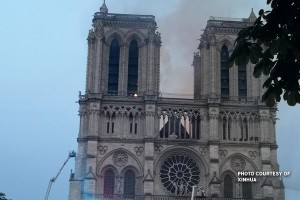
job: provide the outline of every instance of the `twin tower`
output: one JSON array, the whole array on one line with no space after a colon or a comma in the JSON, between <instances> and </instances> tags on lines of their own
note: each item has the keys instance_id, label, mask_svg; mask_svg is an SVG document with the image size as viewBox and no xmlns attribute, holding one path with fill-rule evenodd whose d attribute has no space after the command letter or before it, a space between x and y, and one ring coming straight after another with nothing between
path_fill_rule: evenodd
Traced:
<instances>
[{"instance_id":1,"label":"twin tower","mask_svg":"<svg viewBox=\"0 0 300 200\"><path fill-rule=\"evenodd\" d=\"M194 99L165 98L161 96L159 91L161 36L156 30L157 26L154 15L109 14L105 2L93 18L93 28L88 35L88 58L86 76L86 93L79 96L80 128L78 138L78 154L75 164L75 172L71 174L70 183L69 200L102 199L155 199L159 198L170 199L178 198L189 199L194 186L198 189L198 196L204 193L208 197L216 197L262 199L284 199L284 186L279 177L257 177L255 182L238 182L238 172L279 171L277 160L277 147L275 134L276 108L269 108L259 101L263 93L262 88L263 79L252 78L253 66L238 66L228 69L226 64L233 47L236 35L240 29L253 23L256 18L253 11L249 18L239 19L210 18L201 38L198 53L194 54Z\"/></svg>"}]
</instances>

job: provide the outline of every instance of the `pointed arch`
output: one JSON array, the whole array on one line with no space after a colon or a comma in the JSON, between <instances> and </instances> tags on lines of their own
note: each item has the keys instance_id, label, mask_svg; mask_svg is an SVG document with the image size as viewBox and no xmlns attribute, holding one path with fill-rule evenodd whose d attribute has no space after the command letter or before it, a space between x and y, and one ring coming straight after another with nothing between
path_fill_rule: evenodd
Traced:
<instances>
[{"instance_id":1,"label":"pointed arch","mask_svg":"<svg viewBox=\"0 0 300 200\"><path fill-rule=\"evenodd\" d=\"M234 44L235 41L230 37L228 36L224 36L220 37L217 41L218 45L217 43L217 50L220 51L221 51L221 49L225 44L228 48L229 52L232 52Z\"/></svg>"},{"instance_id":2,"label":"pointed arch","mask_svg":"<svg viewBox=\"0 0 300 200\"><path fill-rule=\"evenodd\" d=\"M112 40L117 39L119 42L121 47L124 44L125 40L125 34L122 30L118 29L112 29L105 33L106 37L106 45L110 46L110 45L112 41Z\"/></svg>"},{"instance_id":3,"label":"pointed arch","mask_svg":"<svg viewBox=\"0 0 300 200\"><path fill-rule=\"evenodd\" d=\"M128 155L129 159L132 159L131 164L131 166L135 166L134 170L135 169L137 169L137 176L143 176L143 167L140 161L139 160L133 153L126 149L122 148L119 148L115 149L106 154L105 155L98 163L97 166L97 175L101 175L103 171L103 165L106 170L105 164L105 160L106 161L111 158L112 158L115 152L120 151L124 151Z\"/></svg>"},{"instance_id":4,"label":"pointed arch","mask_svg":"<svg viewBox=\"0 0 300 200\"><path fill-rule=\"evenodd\" d=\"M234 198L236 193L236 188L235 183L237 182L237 178L235 174L235 173L231 172L233 171L228 170L224 172L220 178L222 183L221 188L222 197L230 198Z\"/></svg>"},{"instance_id":5,"label":"pointed arch","mask_svg":"<svg viewBox=\"0 0 300 200\"><path fill-rule=\"evenodd\" d=\"M221 172L225 164L228 164L230 161L230 159L236 156L242 157L244 159L250 164L247 170L246 168L245 170L259 171L259 169L253 161L248 157L243 154L239 153L235 153L229 156L221 163L219 168Z\"/></svg>"},{"instance_id":6,"label":"pointed arch","mask_svg":"<svg viewBox=\"0 0 300 200\"><path fill-rule=\"evenodd\" d=\"M126 39L125 43L129 46L131 41L134 40L136 40L138 44L139 48L140 47L144 45L144 41L146 37L145 36L141 31L137 30L131 30L127 32L126 33Z\"/></svg>"}]
</instances>

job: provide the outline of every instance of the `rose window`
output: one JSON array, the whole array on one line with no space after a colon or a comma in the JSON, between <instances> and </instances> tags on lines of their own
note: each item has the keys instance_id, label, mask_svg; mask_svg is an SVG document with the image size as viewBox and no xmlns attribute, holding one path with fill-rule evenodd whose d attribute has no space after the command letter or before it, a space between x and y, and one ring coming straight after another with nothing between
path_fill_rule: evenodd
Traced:
<instances>
[{"instance_id":1,"label":"rose window","mask_svg":"<svg viewBox=\"0 0 300 200\"><path fill-rule=\"evenodd\" d=\"M232 169L236 171L243 171L245 169L246 163L244 159L242 157L238 156L233 156L235 157L231 158L230 164Z\"/></svg>"},{"instance_id":2,"label":"rose window","mask_svg":"<svg viewBox=\"0 0 300 200\"><path fill-rule=\"evenodd\" d=\"M165 159L165 160L162 164L160 170L160 177L162 184L167 192L174 195L187 195L191 194L192 190L192 186L194 186L198 185L200 178L200 172L199 168L193 159L192 159L186 155L182 154L175 154Z\"/></svg>"},{"instance_id":3,"label":"rose window","mask_svg":"<svg viewBox=\"0 0 300 200\"><path fill-rule=\"evenodd\" d=\"M113 159L114 164L119 167L121 167L125 166L128 160L128 156L127 155L124 151L120 150L118 151L114 154L112 159Z\"/></svg>"}]
</instances>

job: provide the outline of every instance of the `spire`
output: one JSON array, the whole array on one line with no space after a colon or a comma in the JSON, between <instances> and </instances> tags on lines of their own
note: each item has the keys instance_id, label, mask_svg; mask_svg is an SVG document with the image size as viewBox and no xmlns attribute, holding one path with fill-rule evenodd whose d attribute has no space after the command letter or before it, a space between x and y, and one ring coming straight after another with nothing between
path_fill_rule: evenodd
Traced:
<instances>
[{"instance_id":1,"label":"spire","mask_svg":"<svg viewBox=\"0 0 300 200\"><path fill-rule=\"evenodd\" d=\"M104 1L101 7L100 8L100 13L107 14L108 13L108 9L106 5L105 0Z\"/></svg>"},{"instance_id":2,"label":"spire","mask_svg":"<svg viewBox=\"0 0 300 200\"><path fill-rule=\"evenodd\" d=\"M250 22L254 22L257 18L255 14L254 13L253 8L252 8L249 18L249 19Z\"/></svg>"}]
</instances>

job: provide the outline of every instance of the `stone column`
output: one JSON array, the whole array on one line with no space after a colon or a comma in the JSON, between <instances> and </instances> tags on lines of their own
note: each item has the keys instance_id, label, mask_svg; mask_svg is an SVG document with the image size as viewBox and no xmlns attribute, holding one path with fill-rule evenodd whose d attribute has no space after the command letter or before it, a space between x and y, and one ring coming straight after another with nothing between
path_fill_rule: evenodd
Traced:
<instances>
[{"instance_id":1,"label":"stone column","mask_svg":"<svg viewBox=\"0 0 300 200\"><path fill-rule=\"evenodd\" d=\"M81 200L81 181L79 180L70 179L69 194L69 195L68 199L71 200Z\"/></svg>"},{"instance_id":2,"label":"stone column","mask_svg":"<svg viewBox=\"0 0 300 200\"><path fill-rule=\"evenodd\" d=\"M148 52L147 59L148 57L147 68L147 82L146 93L149 95L153 95L152 93L154 88L153 87L153 70L154 72L153 57L154 49L152 41L149 41L147 48L148 46Z\"/></svg>"},{"instance_id":3,"label":"stone column","mask_svg":"<svg viewBox=\"0 0 300 200\"><path fill-rule=\"evenodd\" d=\"M92 166L91 168L90 166L88 173L87 172L85 179L84 177L83 186L84 184L83 191L84 199L92 199L92 197L93 197L95 193L96 183L96 178L93 172Z\"/></svg>"},{"instance_id":4,"label":"stone column","mask_svg":"<svg viewBox=\"0 0 300 200\"><path fill-rule=\"evenodd\" d=\"M259 112L260 122L260 126L259 124L260 130L260 141L263 142L270 142L269 139L268 121L269 111L267 110L260 110Z\"/></svg>"},{"instance_id":5,"label":"stone column","mask_svg":"<svg viewBox=\"0 0 300 200\"><path fill-rule=\"evenodd\" d=\"M145 106L146 114L146 118L145 145L145 154L144 175L144 194L153 194L154 190L154 185L153 174L154 168L153 170L154 158L154 139L155 135L154 130L155 114L156 106L153 102L147 102Z\"/></svg>"},{"instance_id":6,"label":"stone column","mask_svg":"<svg viewBox=\"0 0 300 200\"><path fill-rule=\"evenodd\" d=\"M272 171L271 160L271 154L270 147L267 145L262 145L260 148L262 164L262 171ZM268 177L262 177L264 178L262 186L264 195L264 199L274 199L274 188L271 179Z\"/></svg>"},{"instance_id":7,"label":"stone column","mask_svg":"<svg viewBox=\"0 0 300 200\"><path fill-rule=\"evenodd\" d=\"M99 93L100 91L100 81L102 64L103 60L102 61L103 55L103 50L102 52L103 46L103 42L102 44L101 38L97 38L93 52L94 52L93 59L94 67L92 77L93 75L93 80L91 89L89 90L93 93Z\"/></svg>"},{"instance_id":8,"label":"stone column","mask_svg":"<svg viewBox=\"0 0 300 200\"><path fill-rule=\"evenodd\" d=\"M209 107L209 125L210 129L209 134L210 132L209 146L210 166L210 171L209 171L211 183L210 183L209 187L211 195L215 195L220 196L220 184L217 180L219 176L219 153L218 155L219 149L219 144L218 146L219 141L218 132L218 128L219 108L217 107Z\"/></svg>"},{"instance_id":9,"label":"stone column","mask_svg":"<svg viewBox=\"0 0 300 200\"><path fill-rule=\"evenodd\" d=\"M98 135L99 119L100 113L100 103L98 102L96 103L90 103L89 108L89 114L88 131L88 135L86 136L90 136L97 137Z\"/></svg>"},{"instance_id":10,"label":"stone column","mask_svg":"<svg viewBox=\"0 0 300 200\"><path fill-rule=\"evenodd\" d=\"M128 58L129 54L128 53L128 48L129 50L128 44L123 44L120 48L120 62L119 67L120 65L119 74L119 81L118 85L119 95L127 95L127 91L128 73Z\"/></svg>"},{"instance_id":11,"label":"stone column","mask_svg":"<svg viewBox=\"0 0 300 200\"><path fill-rule=\"evenodd\" d=\"M96 37L94 31L91 30L89 33L88 39L88 56L87 61L86 78L86 93L88 93L88 91L92 91L93 90L92 85L93 87L93 78L94 70L95 62L94 64L95 59L95 55Z\"/></svg>"},{"instance_id":12,"label":"stone column","mask_svg":"<svg viewBox=\"0 0 300 200\"><path fill-rule=\"evenodd\" d=\"M209 138L210 141L218 141L219 139L218 128L219 108L217 107L209 107L208 113L209 115L209 128L210 126L209 133L210 137Z\"/></svg>"}]
</instances>

